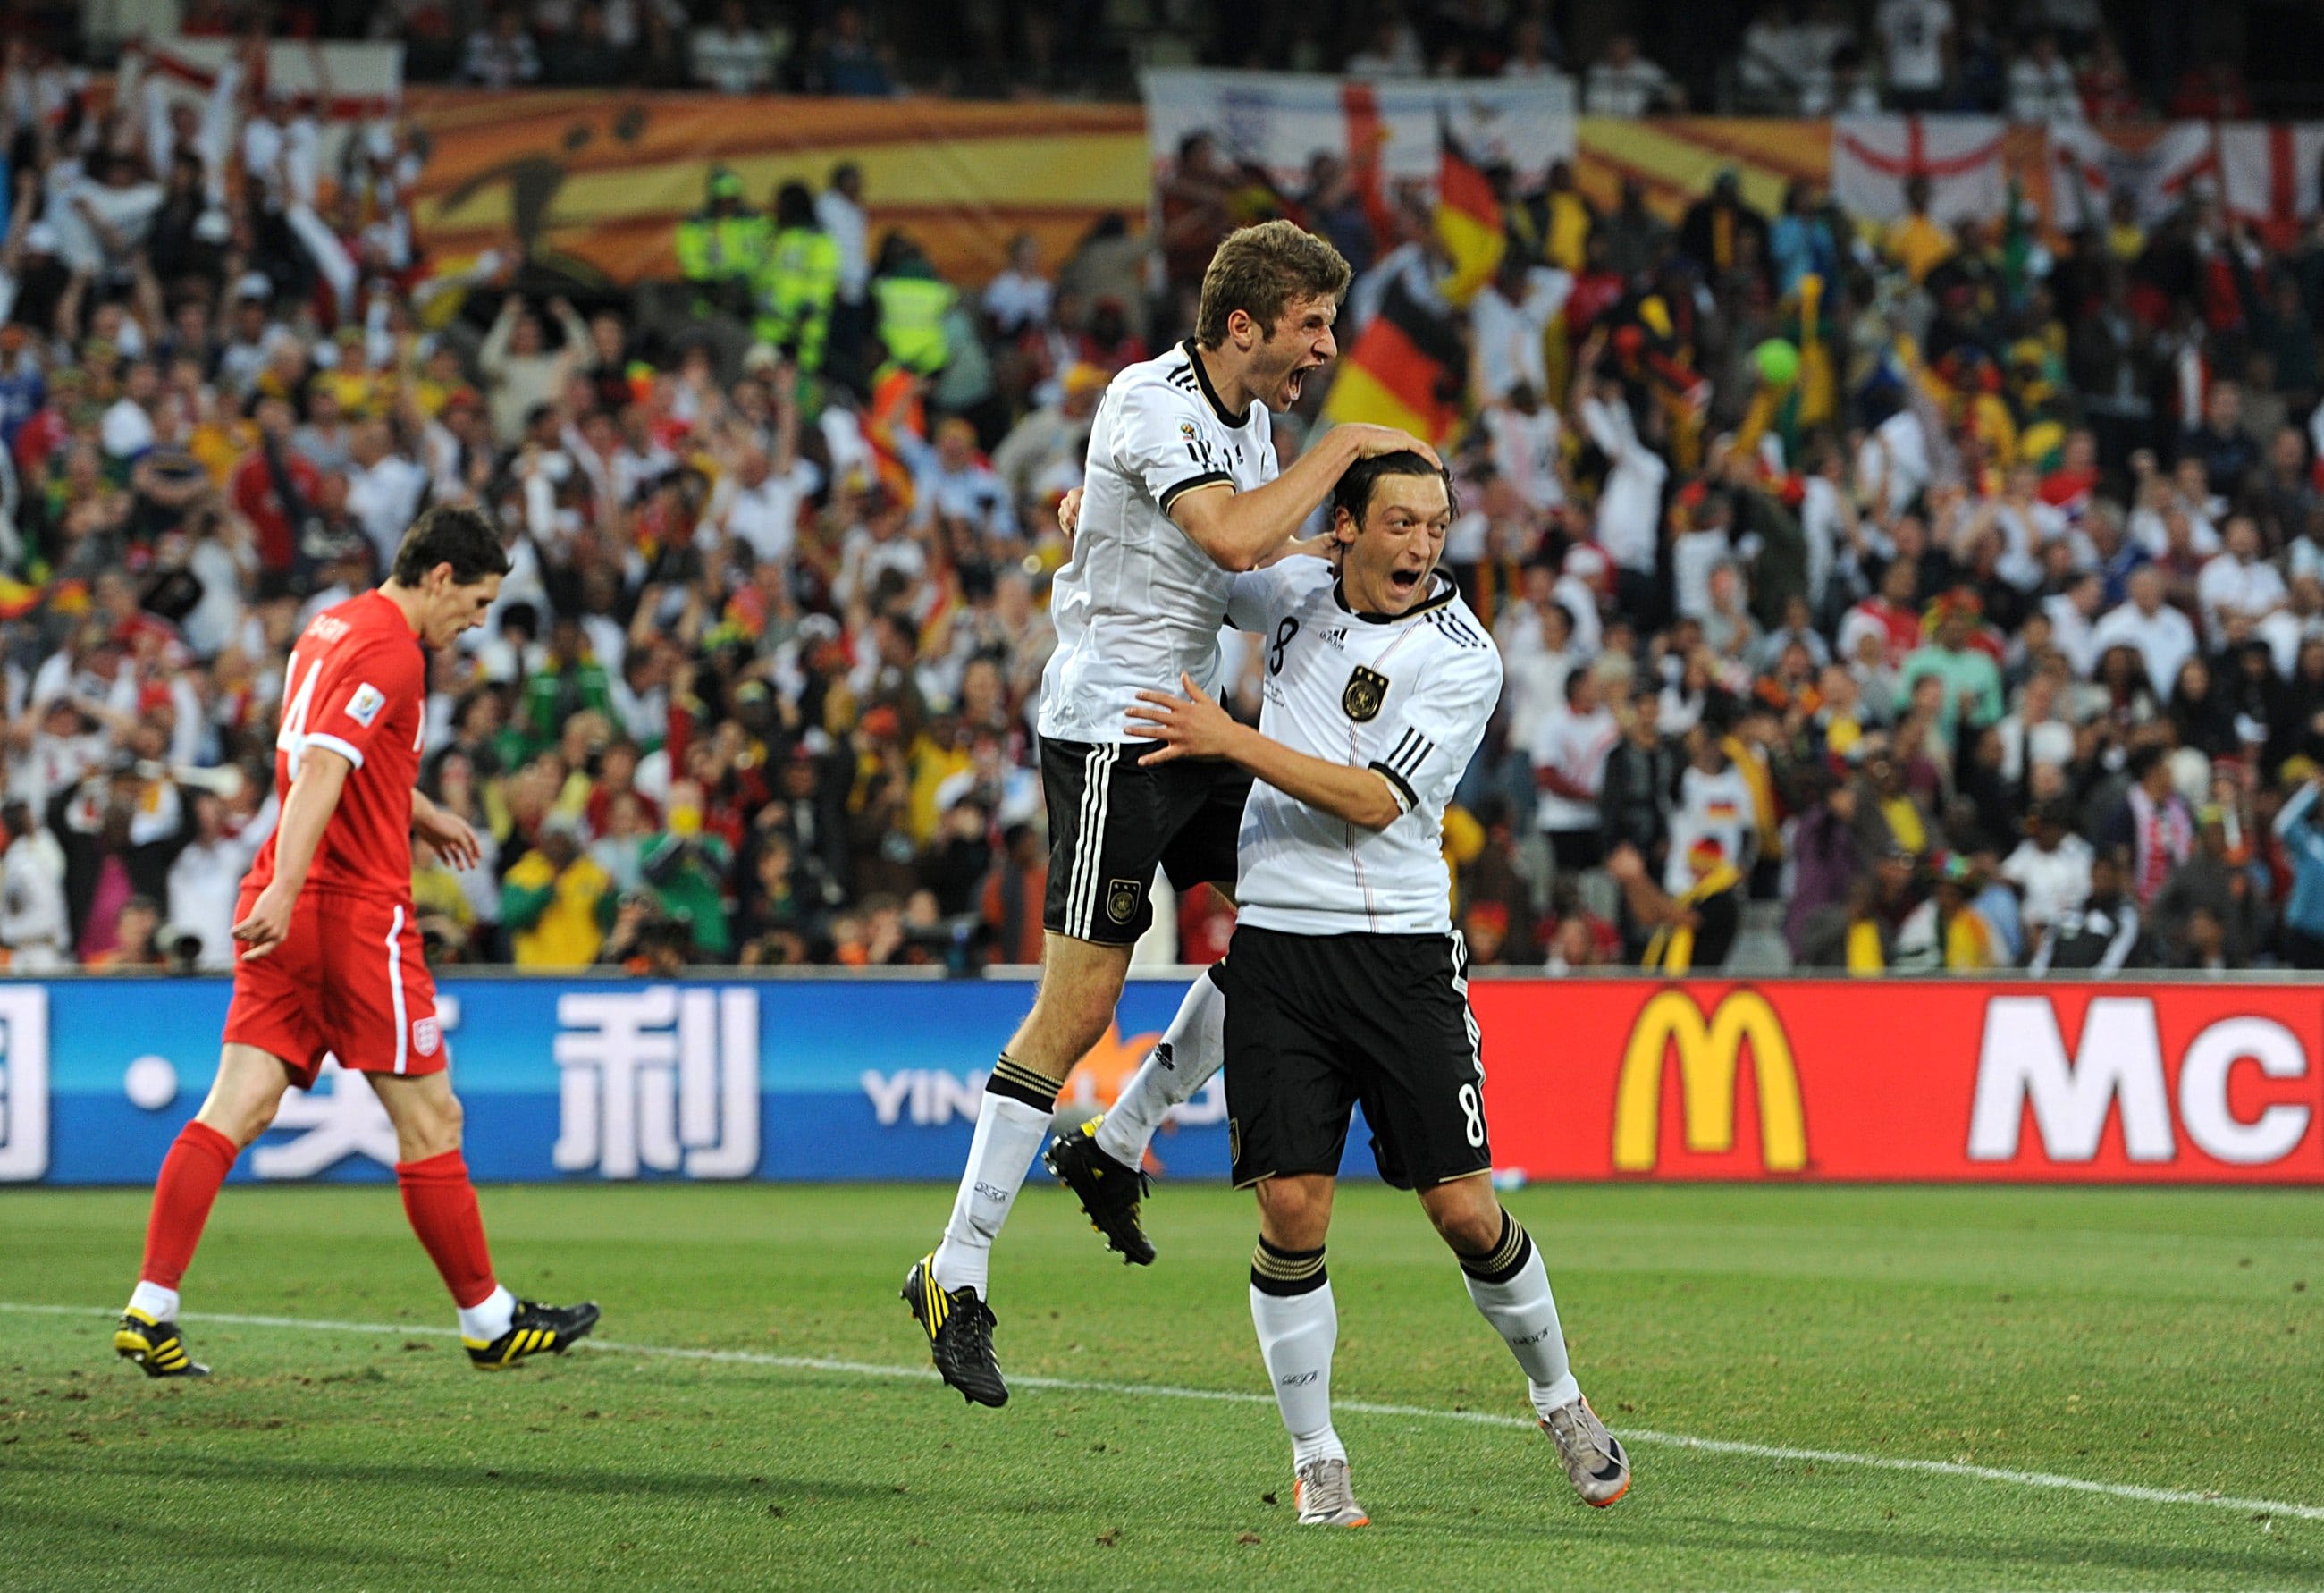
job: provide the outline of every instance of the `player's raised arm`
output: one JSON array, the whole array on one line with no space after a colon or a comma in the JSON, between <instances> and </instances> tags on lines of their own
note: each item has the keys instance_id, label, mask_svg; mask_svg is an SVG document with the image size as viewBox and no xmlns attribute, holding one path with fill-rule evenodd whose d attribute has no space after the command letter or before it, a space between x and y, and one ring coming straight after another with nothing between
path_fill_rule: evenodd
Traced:
<instances>
[{"instance_id":1,"label":"player's raised arm","mask_svg":"<svg viewBox=\"0 0 2324 1593\"><path fill-rule=\"evenodd\" d=\"M274 875L244 919L232 927L234 939L244 943L244 960L263 958L282 941L288 931L298 896L304 884L328 822L338 805L354 762L345 755L326 746L310 744L304 749L298 776L294 780L277 824Z\"/></svg>"},{"instance_id":2,"label":"player's raised arm","mask_svg":"<svg viewBox=\"0 0 2324 1593\"><path fill-rule=\"evenodd\" d=\"M1171 518L1218 566L1235 572L1253 569L1290 543L1316 505L1323 501L1346 469L1361 458L1410 451L1437 463L1435 453L1424 442L1397 428L1366 424L1344 424L1332 428L1277 479L1250 492L1232 492L1231 482L1213 481L1185 490L1166 507Z\"/></svg>"},{"instance_id":3,"label":"player's raised arm","mask_svg":"<svg viewBox=\"0 0 2324 1593\"><path fill-rule=\"evenodd\" d=\"M1299 801L1370 831L1383 830L1406 811L1398 793L1387 777L1375 770L1335 763L1296 750L1233 719L1187 677L1181 676L1186 697L1140 692L1140 706L1130 708L1130 734L1159 744L1139 760L1150 765L1182 758L1223 758Z\"/></svg>"}]
</instances>

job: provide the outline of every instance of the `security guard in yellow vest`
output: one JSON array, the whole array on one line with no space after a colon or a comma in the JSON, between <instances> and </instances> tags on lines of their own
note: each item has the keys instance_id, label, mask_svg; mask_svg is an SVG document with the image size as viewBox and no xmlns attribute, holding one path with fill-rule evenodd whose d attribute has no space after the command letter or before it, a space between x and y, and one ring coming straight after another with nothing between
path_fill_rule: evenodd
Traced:
<instances>
[{"instance_id":1,"label":"security guard in yellow vest","mask_svg":"<svg viewBox=\"0 0 2324 1593\"><path fill-rule=\"evenodd\" d=\"M917 247L893 237L882 251L881 269L871 286L877 308L879 336L895 364L921 374L933 374L949 364L951 349L944 321L959 296L952 287L937 279L933 268Z\"/></svg>"},{"instance_id":2,"label":"security guard in yellow vest","mask_svg":"<svg viewBox=\"0 0 2324 1593\"><path fill-rule=\"evenodd\" d=\"M710 170L705 209L682 222L676 232L676 251L683 278L697 286L696 312L748 316L752 284L765 269L772 231L767 217L745 208L741 179L724 166Z\"/></svg>"},{"instance_id":3,"label":"security guard in yellow vest","mask_svg":"<svg viewBox=\"0 0 2324 1593\"><path fill-rule=\"evenodd\" d=\"M769 255L757 281L754 332L761 342L794 350L796 364L804 374L821 370L840 276L839 246L817 223L812 194L803 184L789 181L778 189L774 230Z\"/></svg>"}]
</instances>

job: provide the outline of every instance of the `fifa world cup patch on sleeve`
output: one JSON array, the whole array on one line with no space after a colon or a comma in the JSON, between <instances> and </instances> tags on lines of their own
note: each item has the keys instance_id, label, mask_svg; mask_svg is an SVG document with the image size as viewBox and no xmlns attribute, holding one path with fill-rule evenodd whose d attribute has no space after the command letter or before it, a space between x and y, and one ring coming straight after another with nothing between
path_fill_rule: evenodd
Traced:
<instances>
[{"instance_id":1,"label":"fifa world cup patch on sleeve","mask_svg":"<svg viewBox=\"0 0 2324 1593\"><path fill-rule=\"evenodd\" d=\"M347 715L367 729L372 725L387 701L383 692L370 683L362 683L351 696L345 710Z\"/></svg>"},{"instance_id":2,"label":"fifa world cup patch on sleeve","mask_svg":"<svg viewBox=\"0 0 2324 1593\"><path fill-rule=\"evenodd\" d=\"M1389 682L1386 676L1361 666L1357 666L1353 670L1343 692L1342 702L1343 710L1351 720L1357 723L1365 723L1376 718L1383 707Z\"/></svg>"}]
</instances>

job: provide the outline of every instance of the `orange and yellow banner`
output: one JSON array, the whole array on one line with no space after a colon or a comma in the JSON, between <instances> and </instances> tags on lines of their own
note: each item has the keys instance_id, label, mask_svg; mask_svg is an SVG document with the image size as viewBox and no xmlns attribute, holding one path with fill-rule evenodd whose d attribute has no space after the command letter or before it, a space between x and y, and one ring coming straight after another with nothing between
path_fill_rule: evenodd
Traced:
<instances>
[{"instance_id":1,"label":"orange and yellow banner","mask_svg":"<svg viewBox=\"0 0 2324 1593\"><path fill-rule=\"evenodd\" d=\"M906 228L953 281L981 282L1002 270L1010 236L1030 231L1053 267L1101 216L1114 211L1142 226L1151 182L1143 111L1134 106L1034 105L550 91L506 94L468 89L412 88L407 108L430 146L417 197L415 224L430 251L446 255L519 244L541 259L618 282L678 275L672 238L678 221L701 207L709 170L720 164L740 175L752 205L766 209L779 183L798 180L820 191L835 164L852 161L862 169L875 246L886 228Z\"/></svg>"}]
</instances>

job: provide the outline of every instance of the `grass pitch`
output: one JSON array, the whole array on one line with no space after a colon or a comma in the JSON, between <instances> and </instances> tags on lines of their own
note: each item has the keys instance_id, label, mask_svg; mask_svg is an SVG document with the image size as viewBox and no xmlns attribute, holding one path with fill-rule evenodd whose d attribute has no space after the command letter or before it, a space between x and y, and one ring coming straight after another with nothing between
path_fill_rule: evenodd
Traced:
<instances>
[{"instance_id":1,"label":"grass pitch","mask_svg":"<svg viewBox=\"0 0 2324 1593\"><path fill-rule=\"evenodd\" d=\"M387 1188L228 1190L188 1285L189 1343L219 1374L206 1383L152 1384L109 1352L110 1315L134 1276L147 1197L137 1192L0 1194L0 1305L101 1307L79 1315L0 1308L0 1576L11 1588L2324 1588L2324 1204L2300 1193L1536 1186L1508 1197L1546 1253L1581 1377L1615 1430L2054 1474L2118 1487L2228 1495L2235 1507L1635 1440L1632 1496L1605 1513L1573 1499L1545 1441L1508 1419L1523 1415L1522 1385L1409 1196L1366 1185L1342 1191L1330 1259L1342 1316L1338 1399L1412 1410L1341 1416L1371 1529L1331 1534L1293 1526L1286 1451L1250 1335L1244 1279L1255 1223L1249 1199L1214 1187L1166 1187L1148 1208L1163 1257L1151 1273L1119 1266L1052 1189L1022 1201L996 1261L1000 1353L1019 1388L1006 1411L973 1410L932 1381L877 1372L927 1364L895 1286L942 1221L948 1192L936 1188L653 1187L487 1189L484 1202L502 1274L518 1288L603 1302L604 1347L491 1377L465 1364L437 1283ZM1257 1401L1024 1384L1031 1377L1260 1395ZM296 1321L203 1321L202 1311Z\"/></svg>"}]
</instances>

